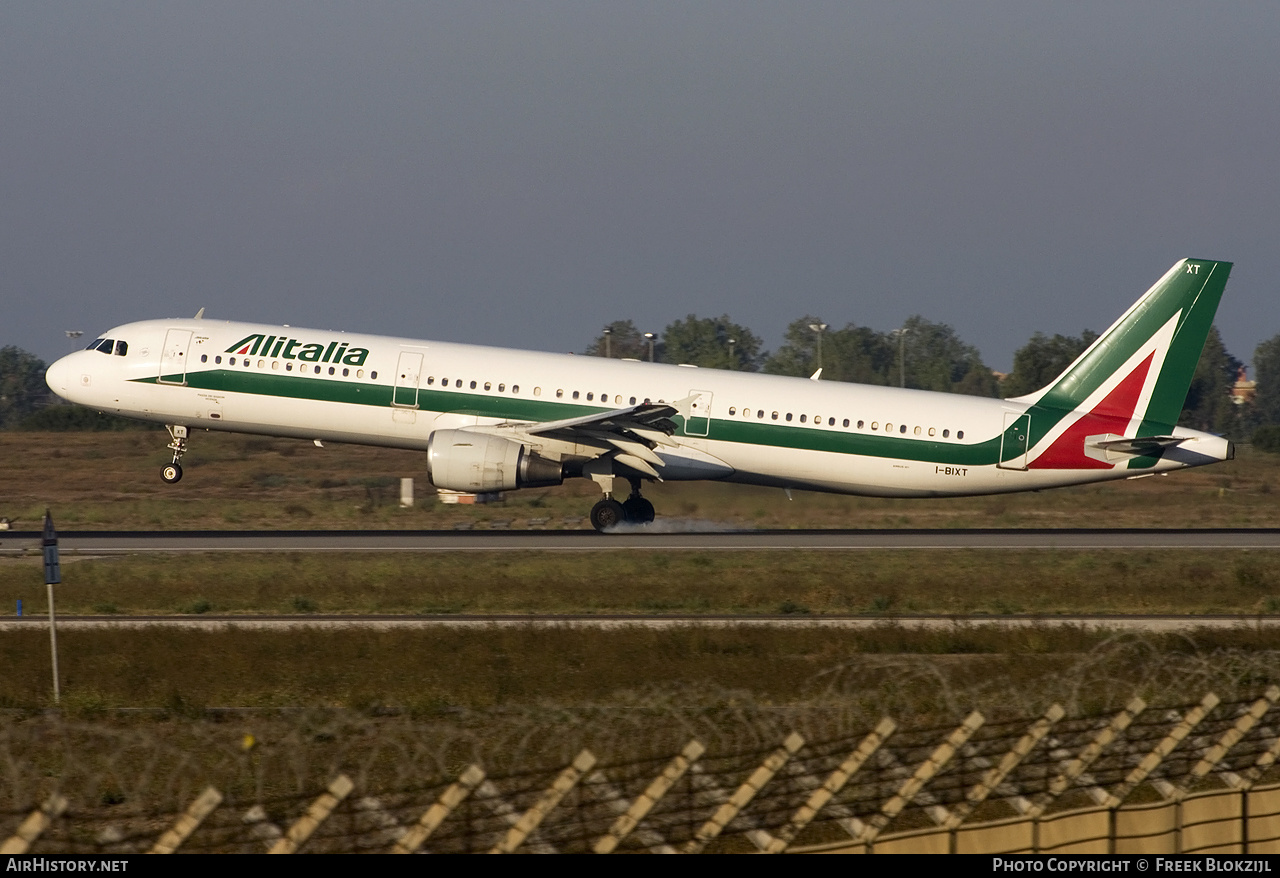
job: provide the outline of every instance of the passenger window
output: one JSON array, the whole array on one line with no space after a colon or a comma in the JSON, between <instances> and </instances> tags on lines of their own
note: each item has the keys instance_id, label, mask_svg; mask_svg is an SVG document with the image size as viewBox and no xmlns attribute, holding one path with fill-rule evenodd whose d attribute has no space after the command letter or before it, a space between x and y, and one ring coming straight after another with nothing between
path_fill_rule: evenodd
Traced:
<instances>
[{"instance_id":1,"label":"passenger window","mask_svg":"<svg viewBox=\"0 0 1280 878\"><path fill-rule=\"evenodd\" d=\"M893 432L893 424L886 422L884 429L885 429L885 432Z\"/></svg>"},{"instance_id":2,"label":"passenger window","mask_svg":"<svg viewBox=\"0 0 1280 878\"><path fill-rule=\"evenodd\" d=\"M328 374L333 376L336 372L336 368L331 366L328 370Z\"/></svg>"},{"instance_id":3,"label":"passenger window","mask_svg":"<svg viewBox=\"0 0 1280 878\"><path fill-rule=\"evenodd\" d=\"M630 399L629 404L631 405L635 405L637 400L636 401L636 397L632 396Z\"/></svg>"},{"instance_id":4,"label":"passenger window","mask_svg":"<svg viewBox=\"0 0 1280 878\"><path fill-rule=\"evenodd\" d=\"M261 369L265 368L265 360L261 359L259 359L257 365L258 368Z\"/></svg>"},{"instance_id":5,"label":"passenger window","mask_svg":"<svg viewBox=\"0 0 1280 878\"><path fill-rule=\"evenodd\" d=\"M470 389L476 389L477 385L477 383L475 380L471 380L469 384Z\"/></svg>"},{"instance_id":6,"label":"passenger window","mask_svg":"<svg viewBox=\"0 0 1280 878\"><path fill-rule=\"evenodd\" d=\"M622 399L621 395L616 395L615 398L615 404L620 404L622 403ZM633 401L634 403L634 398Z\"/></svg>"},{"instance_id":7,"label":"passenger window","mask_svg":"<svg viewBox=\"0 0 1280 878\"><path fill-rule=\"evenodd\" d=\"M836 420L834 417L830 417L828 421L828 426L835 426ZM845 420L844 425L846 427L848 426L848 422L849 421Z\"/></svg>"},{"instance_id":8,"label":"passenger window","mask_svg":"<svg viewBox=\"0 0 1280 878\"><path fill-rule=\"evenodd\" d=\"M949 438L950 433L949 429L944 429L942 432L942 437L945 438Z\"/></svg>"},{"instance_id":9,"label":"passenger window","mask_svg":"<svg viewBox=\"0 0 1280 878\"><path fill-rule=\"evenodd\" d=\"M429 386L434 384L434 378L433 376L429 376L426 382ZM346 370L344 368L344 375L346 374Z\"/></svg>"},{"instance_id":10,"label":"passenger window","mask_svg":"<svg viewBox=\"0 0 1280 878\"><path fill-rule=\"evenodd\" d=\"M342 372L343 377L348 377L350 373L350 371L348 368L344 368Z\"/></svg>"},{"instance_id":11,"label":"passenger window","mask_svg":"<svg viewBox=\"0 0 1280 878\"><path fill-rule=\"evenodd\" d=\"M378 376L378 374L376 370L372 370L370 374L371 380L376 380Z\"/></svg>"},{"instance_id":12,"label":"passenger window","mask_svg":"<svg viewBox=\"0 0 1280 878\"><path fill-rule=\"evenodd\" d=\"M541 390L540 386L535 386L533 393L534 397L541 397ZM518 390L518 387L515 388Z\"/></svg>"},{"instance_id":13,"label":"passenger window","mask_svg":"<svg viewBox=\"0 0 1280 878\"><path fill-rule=\"evenodd\" d=\"M358 369L356 375L357 378L363 378L364 374L364 370L362 369Z\"/></svg>"},{"instance_id":14,"label":"passenger window","mask_svg":"<svg viewBox=\"0 0 1280 878\"><path fill-rule=\"evenodd\" d=\"M579 397L579 391L573 391L572 394L572 398L576 401Z\"/></svg>"},{"instance_id":15,"label":"passenger window","mask_svg":"<svg viewBox=\"0 0 1280 878\"><path fill-rule=\"evenodd\" d=\"M792 420L792 413L788 412L785 416L785 420L789 422Z\"/></svg>"},{"instance_id":16,"label":"passenger window","mask_svg":"<svg viewBox=\"0 0 1280 878\"><path fill-rule=\"evenodd\" d=\"M847 428L851 425L849 419L844 419L843 422L843 427Z\"/></svg>"},{"instance_id":17,"label":"passenger window","mask_svg":"<svg viewBox=\"0 0 1280 878\"><path fill-rule=\"evenodd\" d=\"M285 367L287 372L288 371L292 371L293 369L293 365L291 362L287 362Z\"/></svg>"},{"instance_id":18,"label":"passenger window","mask_svg":"<svg viewBox=\"0 0 1280 878\"><path fill-rule=\"evenodd\" d=\"M902 435L907 433L907 425L903 424L904 425L900 425L899 431Z\"/></svg>"},{"instance_id":19,"label":"passenger window","mask_svg":"<svg viewBox=\"0 0 1280 878\"><path fill-rule=\"evenodd\" d=\"M221 356L220 355L215 357L215 364L221 364L222 360Z\"/></svg>"},{"instance_id":20,"label":"passenger window","mask_svg":"<svg viewBox=\"0 0 1280 878\"><path fill-rule=\"evenodd\" d=\"M519 385L513 385L512 388L512 393L514 394L518 394L519 392Z\"/></svg>"},{"instance_id":21,"label":"passenger window","mask_svg":"<svg viewBox=\"0 0 1280 878\"><path fill-rule=\"evenodd\" d=\"M491 383L489 382L485 382L484 385L484 390L486 391L490 391L491 389Z\"/></svg>"},{"instance_id":22,"label":"passenger window","mask_svg":"<svg viewBox=\"0 0 1280 878\"><path fill-rule=\"evenodd\" d=\"M563 389L557 389L555 394L557 399L563 398L564 393Z\"/></svg>"},{"instance_id":23,"label":"passenger window","mask_svg":"<svg viewBox=\"0 0 1280 878\"><path fill-rule=\"evenodd\" d=\"M505 384L503 383L499 383L498 388L498 392L501 393L505 391ZM535 396L536 394L536 388L535 390Z\"/></svg>"},{"instance_id":24,"label":"passenger window","mask_svg":"<svg viewBox=\"0 0 1280 878\"><path fill-rule=\"evenodd\" d=\"M203 363L207 363L208 359L207 355L202 355L201 358L201 362Z\"/></svg>"},{"instance_id":25,"label":"passenger window","mask_svg":"<svg viewBox=\"0 0 1280 878\"><path fill-rule=\"evenodd\" d=\"M780 414L776 411L774 411L771 416L772 421L773 420L777 420Z\"/></svg>"},{"instance_id":26,"label":"passenger window","mask_svg":"<svg viewBox=\"0 0 1280 878\"><path fill-rule=\"evenodd\" d=\"M455 379L455 388L461 388L463 384L463 379ZM376 372L374 376L376 378Z\"/></svg>"},{"instance_id":27,"label":"passenger window","mask_svg":"<svg viewBox=\"0 0 1280 878\"><path fill-rule=\"evenodd\" d=\"M803 414L801 414L799 419L801 424L802 423L806 423L807 421L807 416Z\"/></svg>"},{"instance_id":28,"label":"passenger window","mask_svg":"<svg viewBox=\"0 0 1280 878\"><path fill-rule=\"evenodd\" d=\"M964 433L961 429L961 431L957 431L956 438L961 441L964 437Z\"/></svg>"},{"instance_id":29,"label":"passenger window","mask_svg":"<svg viewBox=\"0 0 1280 878\"><path fill-rule=\"evenodd\" d=\"M928 429L928 436L932 437L935 436L936 431L935 428L931 427L929 428Z\"/></svg>"},{"instance_id":30,"label":"passenger window","mask_svg":"<svg viewBox=\"0 0 1280 878\"><path fill-rule=\"evenodd\" d=\"M449 385L449 379L445 378L442 378L441 385L442 387L447 388Z\"/></svg>"},{"instance_id":31,"label":"passenger window","mask_svg":"<svg viewBox=\"0 0 1280 878\"><path fill-rule=\"evenodd\" d=\"M765 414L764 410L759 410L757 416L758 419L763 419Z\"/></svg>"},{"instance_id":32,"label":"passenger window","mask_svg":"<svg viewBox=\"0 0 1280 878\"><path fill-rule=\"evenodd\" d=\"M236 365L236 359L235 357L231 357L228 361L229 365L233 365L232 366Z\"/></svg>"},{"instance_id":33,"label":"passenger window","mask_svg":"<svg viewBox=\"0 0 1280 878\"><path fill-rule=\"evenodd\" d=\"M593 401L594 397L592 392L588 392L586 397L588 401Z\"/></svg>"},{"instance_id":34,"label":"passenger window","mask_svg":"<svg viewBox=\"0 0 1280 878\"><path fill-rule=\"evenodd\" d=\"M271 364L272 371L278 371L279 367L279 360L273 360Z\"/></svg>"},{"instance_id":35,"label":"passenger window","mask_svg":"<svg viewBox=\"0 0 1280 878\"><path fill-rule=\"evenodd\" d=\"M917 426L914 429L913 433L918 436L921 435L922 429L921 427Z\"/></svg>"},{"instance_id":36,"label":"passenger window","mask_svg":"<svg viewBox=\"0 0 1280 878\"><path fill-rule=\"evenodd\" d=\"M871 427L870 429L874 431L878 429L878 422L873 422L871 423Z\"/></svg>"},{"instance_id":37,"label":"passenger window","mask_svg":"<svg viewBox=\"0 0 1280 878\"><path fill-rule=\"evenodd\" d=\"M728 410L729 415L732 416L736 414L736 408L731 406Z\"/></svg>"}]
</instances>

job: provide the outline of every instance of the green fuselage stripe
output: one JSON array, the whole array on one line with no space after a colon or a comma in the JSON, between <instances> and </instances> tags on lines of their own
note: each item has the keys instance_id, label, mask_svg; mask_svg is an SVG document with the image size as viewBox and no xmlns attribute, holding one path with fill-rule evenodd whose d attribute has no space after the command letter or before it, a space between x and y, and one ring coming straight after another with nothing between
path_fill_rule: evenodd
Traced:
<instances>
[{"instance_id":1,"label":"green fuselage stripe","mask_svg":"<svg viewBox=\"0 0 1280 878\"><path fill-rule=\"evenodd\" d=\"M995 465L1002 451L1000 434L977 444L962 444L925 439L849 432L818 427L711 418L708 440L961 466ZM387 408L392 407L393 386L341 380L318 376L271 375L250 371L218 369L186 373L186 387L213 391ZM583 416L611 410L606 407L425 388L418 389L418 409L502 420L538 422ZM1064 415L1037 405L1031 411L1031 446ZM182 383L182 375L171 375L162 383L153 378L134 380L159 386ZM1005 442L1005 458L1012 458L1021 453L1021 443ZM683 432L683 418L677 414L673 419Z\"/></svg>"}]
</instances>

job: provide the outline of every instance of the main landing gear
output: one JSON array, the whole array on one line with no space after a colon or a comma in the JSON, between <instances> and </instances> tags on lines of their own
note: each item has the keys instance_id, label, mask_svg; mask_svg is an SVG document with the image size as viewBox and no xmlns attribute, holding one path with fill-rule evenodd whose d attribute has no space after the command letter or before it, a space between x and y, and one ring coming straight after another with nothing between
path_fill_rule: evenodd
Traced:
<instances>
[{"instance_id":1,"label":"main landing gear","mask_svg":"<svg viewBox=\"0 0 1280 878\"><path fill-rule=\"evenodd\" d=\"M642 525L650 523L655 519L655 510L653 504L640 495L640 479L631 479L632 491L627 500L620 503L607 495L594 506L590 513L590 519L595 530L603 532L624 523Z\"/></svg>"},{"instance_id":2,"label":"main landing gear","mask_svg":"<svg viewBox=\"0 0 1280 878\"><path fill-rule=\"evenodd\" d=\"M167 483L172 484L181 480L183 473L180 461L187 450L188 427L179 425L166 425L172 441L167 447L174 452L172 463L162 468L161 477Z\"/></svg>"}]
</instances>

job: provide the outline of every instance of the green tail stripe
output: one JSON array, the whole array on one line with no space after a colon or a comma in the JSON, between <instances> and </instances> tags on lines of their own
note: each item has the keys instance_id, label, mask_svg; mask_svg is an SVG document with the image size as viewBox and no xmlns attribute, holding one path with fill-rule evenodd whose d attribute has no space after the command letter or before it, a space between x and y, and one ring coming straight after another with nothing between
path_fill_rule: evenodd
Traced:
<instances>
[{"instance_id":1,"label":"green tail stripe","mask_svg":"<svg viewBox=\"0 0 1280 878\"><path fill-rule=\"evenodd\" d=\"M1036 402L1041 406L1066 412L1076 409L1177 314L1179 319L1161 370L1139 435L1153 435L1172 429L1179 417L1197 364L1232 267L1232 263L1207 260L1186 259L1179 262L1125 315L1089 348Z\"/></svg>"}]
</instances>

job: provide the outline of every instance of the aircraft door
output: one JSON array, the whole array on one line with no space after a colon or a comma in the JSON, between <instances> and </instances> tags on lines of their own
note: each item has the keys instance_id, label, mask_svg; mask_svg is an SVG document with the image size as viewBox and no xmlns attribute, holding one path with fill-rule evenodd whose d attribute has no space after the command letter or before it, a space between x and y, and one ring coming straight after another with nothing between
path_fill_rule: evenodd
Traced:
<instances>
[{"instance_id":1,"label":"aircraft door","mask_svg":"<svg viewBox=\"0 0 1280 878\"><path fill-rule=\"evenodd\" d=\"M1015 470L1028 470L1027 457L1030 433L1030 415L1006 411L1004 421L1005 427L1001 440L1000 460L997 465L999 468Z\"/></svg>"},{"instance_id":2,"label":"aircraft door","mask_svg":"<svg viewBox=\"0 0 1280 878\"><path fill-rule=\"evenodd\" d=\"M157 380L161 383L181 385L186 385L186 358L189 345L193 332L188 330L170 329L166 333Z\"/></svg>"},{"instance_id":3,"label":"aircraft door","mask_svg":"<svg viewBox=\"0 0 1280 878\"><path fill-rule=\"evenodd\" d=\"M393 406L408 408L417 408L420 377L423 360L423 353L413 351L402 351L399 357L392 401Z\"/></svg>"},{"instance_id":4,"label":"aircraft door","mask_svg":"<svg viewBox=\"0 0 1280 878\"><path fill-rule=\"evenodd\" d=\"M688 412L685 416L685 422L684 429L685 435L704 437L708 435L713 395L711 391L690 390L689 395L691 399Z\"/></svg>"}]
</instances>

